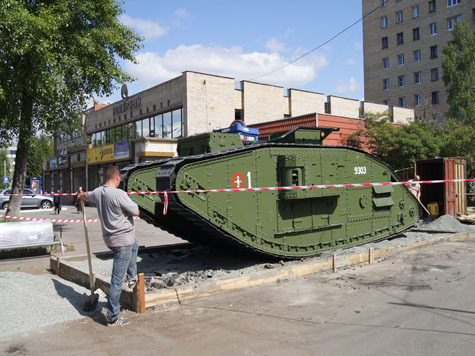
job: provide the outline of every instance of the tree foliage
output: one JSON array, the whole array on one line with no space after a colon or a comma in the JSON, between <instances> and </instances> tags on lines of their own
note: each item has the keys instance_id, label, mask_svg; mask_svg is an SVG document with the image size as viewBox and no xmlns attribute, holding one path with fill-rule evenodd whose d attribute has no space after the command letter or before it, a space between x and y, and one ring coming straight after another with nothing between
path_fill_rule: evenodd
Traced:
<instances>
[{"instance_id":1,"label":"tree foliage","mask_svg":"<svg viewBox=\"0 0 475 356\"><path fill-rule=\"evenodd\" d=\"M453 41L446 46L443 51L443 61L442 65L443 71L443 80L448 94L449 116L475 128L475 35L468 24L463 23L461 24L456 24L453 31Z\"/></svg>"},{"instance_id":2,"label":"tree foliage","mask_svg":"<svg viewBox=\"0 0 475 356\"><path fill-rule=\"evenodd\" d=\"M27 162L27 183L29 180L28 178L38 177L42 177L42 165L43 159L48 158L54 155L53 144L51 139L44 135L40 135L39 137L34 137L31 143L31 147Z\"/></svg>"},{"instance_id":3,"label":"tree foliage","mask_svg":"<svg viewBox=\"0 0 475 356\"><path fill-rule=\"evenodd\" d=\"M130 29L119 22L118 17L122 12L121 4L114 0L1 0L0 8L0 140L18 139L17 156L13 181L13 193L22 189L25 180L27 160L32 139L40 128L46 134L63 131L70 132L77 128L76 115L84 110L87 99L93 95L103 96L111 93L116 85L133 79L120 68L119 59L135 62L134 53L138 50L141 38ZM9 210L19 213L20 198L15 197L10 200Z\"/></svg>"},{"instance_id":4,"label":"tree foliage","mask_svg":"<svg viewBox=\"0 0 475 356\"><path fill-rule=\"evenodd\" d=\"M370 114L365 114L365 128L348 137L348 144L359 147L366 146L376 155L391 166L394 170L409 167L413 165L414 160L419 159L431 158L440 154L440 137L432 126L426 122L414 122L409 125L397 126L389 122L390 118L389 113L381 114Z\"/></svg>"},{"instance_id":5,"label":"tree foliage","mask_svg":"<svg viewBox=\"0 0 475 356\"><path fill-rule=\"evenodd\" d=\"M472 126L464 124L454 119L449 119L444 124L442 133L444 138L443 138L441 146L441 156L446 157L460 157L466 160L467 165L466 168L466 174L469 179L475 177L475 130Z\"/></svg>"}]
</instances>

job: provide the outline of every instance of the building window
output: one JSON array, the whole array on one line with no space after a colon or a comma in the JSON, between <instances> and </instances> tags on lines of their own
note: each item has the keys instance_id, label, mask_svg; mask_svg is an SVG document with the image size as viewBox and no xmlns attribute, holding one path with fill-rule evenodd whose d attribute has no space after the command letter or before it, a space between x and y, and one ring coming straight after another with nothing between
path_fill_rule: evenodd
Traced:
<instances>
[{"instance_id":1,"label":"building window","mask_svg":"<svg viewBox=\"0 0 475 356\"><path fill-rule=\"evenodd\" d=\"M390 82L389 78L385 78L387 79L383 79L383 89L385 90L389 90L390 88Z\"/></svg>"},{"instance_id":2,"label":"building window","mask_svg":"<svg viewBox=\"0 0 475 356\"><path fill-rule=\"evenodd\" d=\"M456 23L462 23L462 16L455 16L457 17L449 18L448 21L448 31L452 31Z\"/></svg>"},{"instance_id":3,"label":"building window","mask_svg":"<svg viewBox=\"0 0 475 356\"><path fill-rule=\"evenodd\" d=\"M420 35L419 28L414 28L413 31L413 40L415 41L420 39Z\"/></svg>"},{"instance_id":4,"label":"building window","mask_svg":"<svg viewBox=\"0 0 475 356\"><path fill-rule=\"evenodd\" d=\"M421 60L421 55L420 50L416 50L412 53L414 53L414 62L420 62Z\"/></svg>"},{"instance_id":5,"label":"building window","mask_svg":"<svg viewBox=\"0 0 475 356\"><path fill-rule=\"evenodd\" d=\"M388 100L384 100L383 103L384 105L388 106L389 110L391 105L390 103L390 99L386 99Z\"/></svg>"},{"instance_id":6,"label":"building window","mask_svg":"<svg viewBox=\"0 0 475 356\"><path fill-rule=\"evenodd\" d=\"M436 11L436 2L435 0L431 0L430 2L429 0L429 13L432 13Z\"/></svg>"},{"instance_id":7,"label":"building window","mask_svg":"<svg viewBox=\"0 0 475 356\"><path fill-rule=\"evenodd\" d=\"M165 138L171 138L172 136L172 128L171 113L169 112L163 114L162 133L162 137Z\"/></svg>"},{"instance_id":8,"label":"building window","mask_svg":"<svg viewBox=\"0 0 475 356\"><path fill-rule=\"evenodd\" d=\"M397 56L398 64L399 66L404 65L404 54L400 54Z\"/></svg>"},{"instance_id":9,"label":"building window","mask_svg":"<svg viewBox=\"0 0 475 356\"><path fill-rule=\"evenodd\" d=\"M447 0L447 7L451 7L457 5L461 3L461 0Z\"/></svg>"},{"instance_id":10,"label":"building window","mask_svg":"<svg viewBox=\"0 0 475 356\"><path fill-rule=\"evenodd\" d=\"M402 11L398 11L397 13L396 11L396 23L402 23L403 21L403 13Z\"/></svg>"},{"instance_id":11,"label":"building window","mask_svg":"<svg viewBox=\"0 0 475 356\"><path fill-rule=\"evenodd\" d=\"M388 69L389 67L389 58L383 58L382 63L383 61L383 69Z\"/></svg>"},{"instance_id":12,"label":"building window","mask_svg":"<svg viewBox=\"0 0 475 356\"><path fill-rule=\"evenodd\" d=\"M397 45L402 45L404 43L404 39L402 31L401 33L398 33L397 36Z\"/></svg>"},{"instance_id":13,"label":"building window","mask_svg":"<svg viewBox=\"0 0 475 356\"><path fill-rule=\"evenodd\" d=\"M438 58L438 50L437 46L431 46L430 49L430 57L431 59Z\"/></svg>"},{"instance_id":14,"label":"building window","mask_svg":"<svg viewBox=\"0 0 475 356\"><path fill-rule=\"evenodd\" d=\"M416 94L414 97L414 106L421 106L422 104L422 96L420 94Z\"/></svg>"},{"instance_id":15,"label":"building window","mask_svg":"<svg viewBox=\"0 0 475 356\"><path fill-rule=\"evenodd\" d=\"M382 49L384 49L388 48L388 37L383 37L382 40Z\"/></svg>"},{"instance_id":16,"label":"building window","mask_svg":"<svg viewBox=\"0 0 475 356\"><path fill-rule=\"evenodd\" d=\"M381 7L386 7L388 0L381 0Z\"/></svg>"},{"instance_id":17,"label":"building window","mask_svg":"<svg viewBox=\"0 0 475 356\"><path fill-rule=\"evenodd\" d=\"M406 97L399 97L399 106L404 108L405 106L406 108Z\"/></svg>"},{"instance_id":18,"label":"building window","mask_svg":"<svg viewBox=\"0 0 475 356\"><path fill-rule=\"evenodd\" d=\"M401 75L399 76L398 77L398 86L400 87L404 87L405 85L405 75Z\"/></svg>"},{"instance_id":19,"label":"building window","mask_svg":"<svg viewBox=\"0 0 475 356\"><path fill-rule=\"evenodd\" d=\"M383 16L385 17L381 17L381 28L386 28L388 25L388 21L387 16Z\"/></svg>"},{"instance_id":20,"label":"building window","mask_svg":"<svg viewBox=\"0 0 475 356\"><path fill-rule=\"evenodd\" d=\"M419 10L419 6L414 6L412 9L412 17L415 18L419 17L420 13Z\"/></svg>"},{"instance_id":21,"label":"building window","mask_svg":"<svg viewBox=\"0 0 475 356\"><path fill-rule=\"evenodd\" d=\"M432 104L438 104L440 100L439 95L439 91L434 91L436 92L432 92Z\"/></svg>"},{"instance_id":22,"label":"building window","mask_svg":"<svg viewBox=\"0 0 475 356\"><path fill-rule=\"evenodd\" d=\"M432 23L431 25L430 23L430 35L436 35L437 33L437 25L436 23Z\"/></svg>"},{"instance_id":23,"label":"building window","mask_svg":"<svg viewBox=\"0 0 475 356\"><path fill-rule=\"evenodd\" d=\"M435 68L431 69L431 81L437 81L439 79L438 68Z\"/></svg>"},{"instance_id":24,"label":"building window","mask_svg":"<svg viewBox=\"0 0 475 356\"><path fill-rule=\"evenodd\" d=\"M414 83L417 84L421 84L422 82L422 77L421 72L415 72L414 75Z\"/></svg>"}]
</instances>

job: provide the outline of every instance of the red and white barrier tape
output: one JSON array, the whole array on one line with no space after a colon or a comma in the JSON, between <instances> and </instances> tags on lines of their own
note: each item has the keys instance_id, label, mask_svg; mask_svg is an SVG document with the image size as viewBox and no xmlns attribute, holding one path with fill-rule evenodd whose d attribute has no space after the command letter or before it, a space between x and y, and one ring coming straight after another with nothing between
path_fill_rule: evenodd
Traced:
<instances>
[{"instance_id":1,"label":"red and white barrier tape","mask_svg":"<svg viewBox=\"0 0 475 356\"><path fill-rule=\"evenodd\" d=\"M242 188L220 189L190 190L166 191L137 191L127 192L127 194L132 195L164 194L199 193L230 192L266 191L285 190L319 189L334 188L364 187L373 186L398 185L423 184L446 183L468 182L475 181L475 177L470 179L437 180L417 181L387 182L373 183L336 184L330 185L319 185L297 186L270 187L254 188ZM31 196L38 195L47 195L52 196L56 195L63 196L73 196L78 194L76 193L44 193L42 194L4 194L4 196L17 195Z\"/></svg>"},{"instance_id":2,"label":"red and white barrier tape","mask_svg":"<svg viewBox=\"0 0 475 356\"><path fill-rule=\"evenodd\" d=\"M300 190L307 189L345 188L358 187L383 186L394 185L407 185L419 183L420 184L450 183L475 181L475 177L470 179L439 180L421 181L386 182L374 183L364 183L344 184L322 185L296 186L273 187L251 188L216 189L194 190L167 191L143 192L139 191L133 192L128 192L126 193L132 195L163 194L164 196L164 202L163 215L167 215L168 205L168 194L195 193L233 192L266 191ZM3 215L0 218L28 221L47 221L65 223L79 223L84 221L80 219L45 219L7 216ZM54 194L42 194L45 195L78 195L75 193L56 193ZM90 219L86 222L99 222L99 219ZM465 193L465 195L474 195L471 193ZM135 219L140 219L136 217ZM28 195L32 194L24 194Z\"/></svg>"},{"instance_id":3,"label":"red and white barrier tape","mask_svg":"<svg viewBox=\"0 0 475 356\"><path fill-rule=\"evenodd\" d=\"M167 214L168 206L168 196L166 190L164 193L164 200L163 215L166 215Z\"/></svg>"},{"instance_id":4,"label":"red and white barrier tape","mask_svg":"<svg viewBox=\"0 0 475 356\"><path fill-rule=\"evenodd\" d=\"M81 219L55 219L37 218L19 217L3 215L0 218L2 218L11 220L30 221L42 221L60 223L81 223L84 221ZM87 219L86 222L99 222L102 220L98 219ZM138 217L134 217L134 219L141 219Z\"/></svg>"}]
</instances>

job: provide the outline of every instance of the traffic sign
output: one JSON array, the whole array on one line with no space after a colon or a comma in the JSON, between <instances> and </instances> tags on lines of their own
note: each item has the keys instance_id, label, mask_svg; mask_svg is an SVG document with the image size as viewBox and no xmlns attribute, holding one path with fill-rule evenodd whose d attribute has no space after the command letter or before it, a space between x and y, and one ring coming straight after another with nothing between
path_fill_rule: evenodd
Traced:
<instances>
[{"instance_id":1,"label":"traffic sign","mask_svg":"<svg viewBox=\"0 0 475 356\"><path fill-rule=\"evenodd\" d=\"M3 182L4 184L8 184L10 181L10 180L8 176L3 176Z\"/></svg>"}]
</instances>

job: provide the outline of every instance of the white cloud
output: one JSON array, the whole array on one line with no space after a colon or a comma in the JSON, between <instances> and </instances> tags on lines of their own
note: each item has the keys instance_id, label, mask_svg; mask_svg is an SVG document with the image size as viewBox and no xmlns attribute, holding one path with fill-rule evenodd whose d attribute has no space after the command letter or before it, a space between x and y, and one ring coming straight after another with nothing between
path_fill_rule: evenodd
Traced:
<instances>
[{"instance_id":1,"label":"white cloud","mask_svg":"<svg viewBox=\"0 0 475 356\"><path fill-rule=\"evenodd\" d=\"M170 49L162 56L154 52L144 52L137 55L137 66L129 62L125 65L127 71L138 78L139 82L147 86L151 86L180 75L184 71L188 70L233 77L237 80L250 80L261 75L268 73L291 60L282 56L278 53L267 53L261 52L243 53L242 48L238 46L229 48L217 47L206 47L202 45L193 45L189 46L181 45L175 49ZM314 53L286 67L267 76L256 78L255 81L284 86L296 86L305 84L315 79L321 69L327 66L328 62L325 55Z\"/></svg>"},{"instance_id":2,"label":"white cloud","mask_svg":"<svg viewBox=\"0 0 475 356\"><path fill-rule=\"evenodd\" d=\"M276 38L272 37L269 41L266 42L266 48L273 52L277 52L277 53L286 51L286 48L285 43Z\"/></svg>"},{"instance_id":3,"label":"white cloud","mask_svg":"<svg viewBox=\"0 0 475 356\"><path fill-rule=\"evenodd\" d=\"M357 63L356 62L353 58L351 58L347 60L346 59L345 64L349 65L353 65Z\"/></svg>"},{"instance_id":4,"label":"white cloud","mask_svg":"<svg viewBox=\"0 0 475 356\"><path fill-rule=\"evenodd\" d=\"M157 23L150 20L135 18L129 16L124 14L120 16L120 21L125 25L130 26L136 29L140 34L144 36L147 41L154 38L158 38L164 36L168 31Z\"/></svg>"},{"instance_id":5,"label":"white cloud","mask_svg":"<svg viewBox=\"0 0 475 356\"><path fill-rule=\"evenodd\" d=\"M178 8L174 13L174 25L179 26L181 25L190 18L190 15L188 11L184 8Z\"/></svg>"},{"instance_id":6,"label":"white cloud","mask_svg":"<svg viewBox=\"0 0 475 356\"><path fill-rule=\"evenodd\" d=\"M352 78L341 78L335 91L339 94L344 94L356 92L360 87L360 85L354 77L350 77Z\"/></svg>"},{"instance_id":7,"label":"white cloud","mask_svg":"<svg viewBox=\"0 0 475 356\"><path fill-rule=\"evenodd\" d=\"M183 19L188 17L189 15L187 10L183 8L179 8L181 9L177 9L174 14L175 14L176 17L181 18Z\"/></svg>"}]
</instances>

